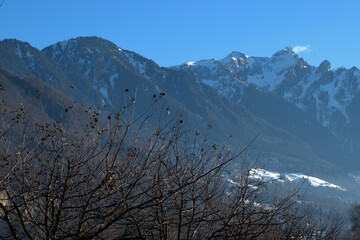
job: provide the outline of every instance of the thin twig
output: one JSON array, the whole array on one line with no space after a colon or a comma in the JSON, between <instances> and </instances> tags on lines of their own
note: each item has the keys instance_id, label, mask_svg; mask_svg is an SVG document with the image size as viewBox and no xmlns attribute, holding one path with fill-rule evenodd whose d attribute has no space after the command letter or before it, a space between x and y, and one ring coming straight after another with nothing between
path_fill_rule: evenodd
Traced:
<instances>
[{"instance_id":1,"label":"thin twig","mask_svg":"<svg viewBox=\"0 0 360 240\"><path fill-rule=\"evenodd\" d=\"M1 4L0 3L0 8L1 8L5 1L6 0L3 0Z\"/></svg>"}]
</instances>

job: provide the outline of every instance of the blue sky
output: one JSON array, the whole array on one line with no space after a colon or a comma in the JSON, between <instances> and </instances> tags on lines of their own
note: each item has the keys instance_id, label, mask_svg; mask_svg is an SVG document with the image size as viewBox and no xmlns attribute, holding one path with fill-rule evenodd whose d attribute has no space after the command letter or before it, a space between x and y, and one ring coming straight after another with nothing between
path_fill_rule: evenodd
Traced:
<instances>
[{"instance_id":1,"label":"blue sky","mask_svg":"<svg viewBox=\"0 0 360 240\"><path fill-rule=\"evenodd\" d=\"M277 51L287 46L299 46L299 55L313 65L317 65L324 59L329 60L334 68L341 66L350 67L355 66L360 68L360 0L304 0L300 1L286 0L180 0L101 0L6 0L0 10L0 39L13 38L28 42L39 49L62 40L79 36L97 36L110 40L122 48L134 51L155 61L162 66L175 65L190 61L212 58L222 58L232 51L239 51L252 56L270 56Z\"/></svg>"}]
</instances>

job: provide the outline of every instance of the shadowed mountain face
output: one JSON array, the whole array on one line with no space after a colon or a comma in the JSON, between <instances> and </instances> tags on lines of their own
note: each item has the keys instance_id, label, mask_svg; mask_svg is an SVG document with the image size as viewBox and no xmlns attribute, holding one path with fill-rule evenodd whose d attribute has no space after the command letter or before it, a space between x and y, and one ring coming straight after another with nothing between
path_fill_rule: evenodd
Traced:
<instances>
[{"instance_id":1,"label":"shadowed mountain face","mask_svg":"<svg viewBox=\"0 0 360 240\"><path fill-rule=\"evenodd\" d=\"M357 129L355 122L360 118L357 108L360 102L355 85L358 69L330 70L330 64L325 62L317 68L309 65L302 59L300 59L288 48L276 53L270 58L254 58L235 51L222 60L208 60L187 63L173 68L160 68L156 63L133 52L122 49L111 42L97 37L80 37L55 44L40 51L23 42L15 40L5 40L0 43L0 61L4 68L21 75L32 75L35 80L46 86L46 92L59 93L62 99L76 100L87 106L96 107L109 106L110 111L115 111L124 105L124 95L136 96L136 110L140 115L162 93L166 94L165 106L172 115L179 111L184 111L184 121L191 134L199 130L203 135L210 134L212 141L217 144L227 143L242 148L258 135L249 157L255 159L257 154L261 152L260 163L278 171L299 172L307 173L333 181L346 188L351 189L346 183L350 181L348 166L356 166L355 157L359 156L353 146L360 143L360 139L351 130ZM6 90L11 85L15 92L7 97L16 99L24 95L24 91L36 91L32 88L16 83L9 77L3 77L0 82ZM64 110L51 107L44 110L51 119L57 119L56 114ZM334 87L337 80L337 93L331 95L327 88ZM344 80L338 71L346 71L342 76L353 76L352 80ZM54 98L54 102L60 102L60 99ZM211 124L212 131L207 131Z\"/></svg>"},{"instance_id":2,"label":"shadowed mountain face","mask_svg":"<svg viewBox=\"0 0 360 240\"><path fill-rule=\"evenodd\" d=\"M33 76L20 76L10 71L4 69L0 66L0 85L5 89L0 92L1 106L1 136L5 136L7 144L11 152L23 147L20 143L30 135L33 130L40 136L40 132L38 128L40 125L44 126L50 123L49 126L53 126L52 123L59 122L66 128L77 129L83 127L89 118L85 112L84 108L75 105L74 101L66 95ZM32 139L32 141L27 143L35 146L38 139ZM2 155L7 152L2 147ZM2 145L4 139L2 138Z\"/></svg>"}]
</instances>

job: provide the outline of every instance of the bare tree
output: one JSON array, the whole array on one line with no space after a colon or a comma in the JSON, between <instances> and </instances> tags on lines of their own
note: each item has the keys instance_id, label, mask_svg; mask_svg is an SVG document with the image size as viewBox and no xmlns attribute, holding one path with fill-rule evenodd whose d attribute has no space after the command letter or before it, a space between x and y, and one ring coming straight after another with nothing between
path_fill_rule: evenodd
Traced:
<instances>
[{"instance_id":1,"label":"bare tree","mask_svg":"<svg viewBox=\"0 0 360 240\"><path fill-rule=\"evenodd\" d=\"M221 168L234 159L227 156L209 162L217 150L199 149L199 156L194 152L198 150L189 148L189 139L182 138L181 127L182 121L178 115L164 124L159 124L154 130L145 132L146 125L154 112L150 111L135 118L133 100L119 112L107 115L107 123L102 122L98 112L88 110L91 121L75 130L66 128L59 122L43 123L34 122L22 106L21 111L11 111L13 122L8 122L9 118L3 117L1 137L3 170L0 184L1 196L0 203L2 227L7 229L2 238L10 237L15 239L54 238L58 239L67 238L85 239L103 235L110 232L126 236L132 227L137 225L137 214L146 212L155 222L161 218L154 218L165 202L174 201L192 187L195 195L195 185L208 181L210 176L217 175ZM3 105L3 115L9 114ZM12 140L11 138L18 135L20 139ZM182 176L185 170L192 171ZM158 228L153 224L152 229ZM184 167L188 164L193 167Z\"/></svg>"},{"instance_id":2,"label":"bare tree","mask_svg":"<svg viewBox=\"0 0 360 240\"><path fill-rule=\"evenodd\" d=\"M95 238L120 239L286 239L312 237L319 235L319 239L325 236L338 236L338 224L331 227L315 223L311 215L294 211L295 205L292 199L294 193L283 198L274 200L271 204L263 204L260 198L264 183L251 177L250 169L245 167L238 179L229 180L226 176L226 170L234 160L240 160L247 148L232 154L227 147L211 144L207 138L202 138L197 132L185 131L181 114L166 118L161 110L157 114L155 106L164 107L155 102L144 114L137 115L134 110L135 98L128 98L121 111L103 116L98 112L87 108L88 121L78 126L65 127L61 122L35 121L31 116L31 111L23 106L17 111L9 111L3 101L0 140L2 169L0 179L0 239L91 239Z\"/></svg>"},{"instance_id":3,"label":"bare tree","mask_svg":"<svg viewBox=\"0 0 360 240\"><path fill-rule=\"evenodd\" d=\"M349 220L348 218L350 225L349 223L350 227L347 230L347 238L345 239L358 239L360 234L360 204L356 203L352 205L349 211L349 216L348 214Z\"/></svg>"}]
</instances>

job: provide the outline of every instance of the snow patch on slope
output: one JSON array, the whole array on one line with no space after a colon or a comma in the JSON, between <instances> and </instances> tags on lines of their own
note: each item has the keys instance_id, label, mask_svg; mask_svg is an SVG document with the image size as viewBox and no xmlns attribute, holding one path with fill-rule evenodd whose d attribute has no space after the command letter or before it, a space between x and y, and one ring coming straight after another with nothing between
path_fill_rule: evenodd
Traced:
<instances>
[{"instance_id":1,"label":"snow patch on slope","mask_svg":"<svg viewBox=\"0 0 360 240\"><path fill-rule=\"evenodd\" d=\"M16 52L18 56L18 57L22 58L22 53L19 45L18 44L16 48Z\"/></svg>"},{"instance_id":2,"label":"snow patch on slope","mask_svg":"<svg viewBox=\"0 0 360 240\"><path fill-rule=\"evenodd\" d=\"M287 52L282 53L277 53L273 55L270 59L265 58L265 61L261 62L257 62L256 66L258 69L255 73L248 76L247 78L247 82L252 83L258 86L271 91L275 90L284 80L288 72L285 70L297 63L297 56L293 53Z\"/></svg>"},{"instance_id":3,"label":"snow patch on slope","mask_svg":"<svg viewBox=\"0 0 360 240\"><path fill-rule=\"evenodd\" d=\"M112 77L111 75L109 79L111 87L114 88L114 80L119 77L119 74L117 73L115 74L112 75Z\"/></svg>"},{"instance_id":4,"label":"snow patch on slope","mask_svg":"<svg viewBox=\"0 0 360 240\"><path fill-rule=\"evenodd\" d=\"M146 74L146 64L147 64L146 60L139 59L135 57L134 53L126 51L123 51L125 55L128 59L131 64L137 69L138 69L145 78L150 79Z\"/></svg>"},{"instance_id":5,"label":"snow patch on slope","mask_svg":"<svg viewBox=\"0 0 360 240\"><path fill-rule=\"evenodd\" d=\"M311 186L316 187L327 187L337 189L343 191L347 191L347 190L337 185L333 184L321 179L307 175L306 175L299 173L285 173L281 174L276 172L273 172L258 168L255 168L250 170L250 177L256 179L258 179L264 181L275 181L285 182L285 180L292 182L301 182L305 181L311 184Z\"/></svg>"},{"instance_id":6,"label":"snow patch on slope","mask_svg":"<svg viewBox=\"0 0 360 240\"><path fill-rule=\"evenodd\" d=\"M105 86L99 89L100 93L102 94L105 99L107 104L111 104L112 106L112 102L110 100L108 93L108 87L106 84Z\"/></svg>"}]
</instances>

